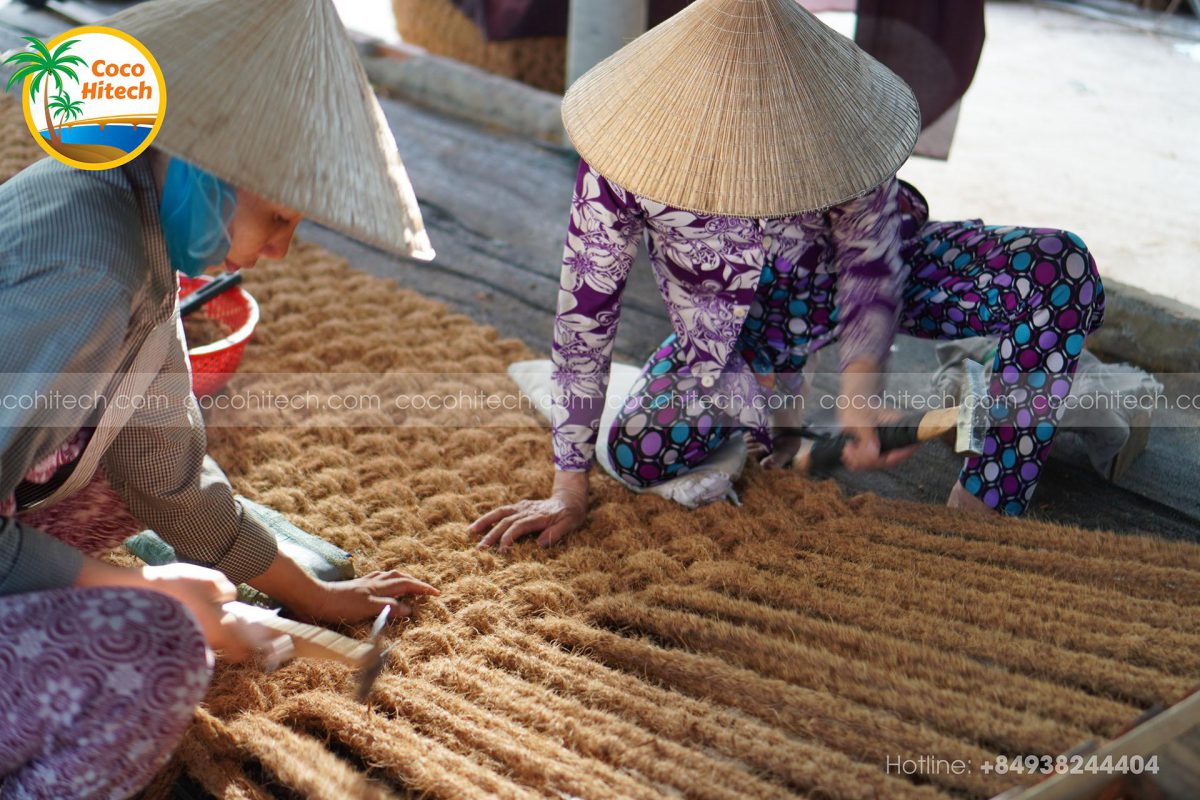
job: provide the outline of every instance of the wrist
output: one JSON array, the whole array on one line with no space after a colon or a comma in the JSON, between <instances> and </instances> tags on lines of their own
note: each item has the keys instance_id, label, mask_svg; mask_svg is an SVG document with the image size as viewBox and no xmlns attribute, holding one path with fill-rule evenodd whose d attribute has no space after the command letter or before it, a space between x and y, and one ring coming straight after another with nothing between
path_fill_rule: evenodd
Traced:
<instances>
[{"instance_id":1,"label":"wrist","mask_svg":"<svg viewBox=\"0 0 1200 800\"><path fill-rule=\"evenodd\" d=\"M556 497L569 504L586 510L589 485L587 471L566 471L560 470L556 471L552 493Z\"/></svg>"},{"instance_id":2,"label":"wrist","mask_svg":"<svg viewBox=\"0 0 1200 800\"><path fill-rule=\"evenodd\" d=\"M296 562L283 552L279 551L266 571L249 582L251 586L279 602L293 612L305 614L312 610L323 598L328 585L301 568Z\"/></svg>"},{"instance_id":3,"label":"wrist","mask_svg":"<svg viewBox=\"0 0 1200 800\"><path fill-rule=\"evenodd\" d=\"M85 557L74 583L75 588L116 587L123 587L132 588L145 586L149 581L143 570L148 568L127 568L119 567L91 557Z\"/></svg>"},{"instance_id":4,"label":"wrist","mask_svg":"<svg viewBox=\"0 0 1200 800\"><path fill-rule=\"evenodd\" d=\"M878 363L872 359L864 358L849 362L841 372L841 393L846 402L838 415L843 427L856 427L873 426L877 415L878 402L872 402L880 395L884 385L884 376Z\"/></svg>"}]
</instances>

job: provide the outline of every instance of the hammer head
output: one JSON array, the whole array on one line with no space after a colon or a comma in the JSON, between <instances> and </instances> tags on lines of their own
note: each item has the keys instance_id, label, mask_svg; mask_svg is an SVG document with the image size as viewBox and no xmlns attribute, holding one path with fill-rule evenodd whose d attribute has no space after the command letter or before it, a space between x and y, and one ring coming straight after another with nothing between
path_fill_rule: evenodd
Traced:
<instances>
[{"instance_id":1,"label":"hammer head","mask_svg":"<svg viewBox=\"0 0 1200 800\"><path fill-rule=\"evenodd\" d=\"M366 698L383 668L387 649L382 641L382 632L388 619L391 607L386 605L375 620L369 639L365 641L354 639L325 628L280 617L277 610L270 610L233 601L224 604L223 609L240 622L251 626L266 647L262 654L270 670L293 657L314 658L342 663L357 670L356 696L362 699ZM280 647L280 638L286 639L286 646Z\"/></svg>"},{"instance_id":2,"label":"hammer head","mask_svg":"<svg viewBox=\"0 0 1200 800\"><path fill-rule=\"evenodd\" d=\"M968 359L965 364L962 392L958 406L955 449L957 453L963 454L982 455L984 438L988 429L987 408L987 381L983 364Z\"/></svg>"},{"instance_id":3,"label":"hammer head","mask_svg":"<svg viewBox=\"0 0 1200 800\"><path fill-rule=\"evenodd\" d=\"M379 645L374 650L370 659L360 667L357 676L357 682L355 696L358 702L366 702L375 683L382 672L386 661L386 656L392 647Z\"/></svg>"},{"instance_id":4,"label":"hammer head","mask_svg":"<svg viewBox=\"0 0 1200 800\"><path fill-rule=\"evenodd\" d=\"M357 675L356 699L360 702L366 701L375 682L382 672L390 646L385 647L381 639L382 633L390 614L391 606L385 606L380 612L373 624L369 642L372 646L370 653L364 658Z\"/></svg>"}]
</instances>

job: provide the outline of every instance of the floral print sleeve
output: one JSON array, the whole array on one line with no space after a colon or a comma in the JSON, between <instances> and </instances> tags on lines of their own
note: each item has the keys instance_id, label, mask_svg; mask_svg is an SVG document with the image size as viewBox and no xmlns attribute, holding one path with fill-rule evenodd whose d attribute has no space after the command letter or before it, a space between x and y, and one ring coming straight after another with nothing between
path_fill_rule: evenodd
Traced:
<instances>
[{"instance_id":1,"label":"floral print sleeve","mask_svg":"<svg viewBox=\"0 0 1200 800\"><path fill-rule=\"evenodd\" d=\"M856 360L871 359L882 368L885 364L897 330L903 289L907 275L907 268L901 256L901 241L898 182L893 176L870 193L831 210L830 221L835 253L839 321L840 363L842 368Z\"/></svg>"},{"instance_id":2,"label":"floral print sleeve","mask_svg":"<svg viewBox=\"0 0 1200 800\"><path fill-rule=\"evenodd\" d=\"M642 214L630 195L608 182L581 160L576 184L564 253L552 351L554 396L552 431L556 466L563 471L587 471L592 465L606 393L622 295L645 223Z\"/></svg>"}]
</instances>

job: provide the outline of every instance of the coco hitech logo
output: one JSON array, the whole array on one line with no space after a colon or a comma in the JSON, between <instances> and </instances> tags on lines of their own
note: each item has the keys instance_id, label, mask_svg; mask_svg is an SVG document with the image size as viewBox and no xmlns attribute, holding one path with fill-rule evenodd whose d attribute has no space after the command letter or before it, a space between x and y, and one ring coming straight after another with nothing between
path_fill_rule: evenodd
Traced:
<instances>
[{"instance_id":1,"label":"coco hitech logo","mask_svg":"<svg viewBox=\"0 0 1200 800\"><path fill-rule=\"evenodd\" d=\"M7 86L22 85L24 116L30 131L46 153L67 164L84 169L108 169L129 162L151 145L161 126L166 111L166 88L162 73L152 54L137 40L121 31L98 26L79 27L45 42L26 36L29 47L5 60L17 67Z\"/></svg>"}]
</instances>

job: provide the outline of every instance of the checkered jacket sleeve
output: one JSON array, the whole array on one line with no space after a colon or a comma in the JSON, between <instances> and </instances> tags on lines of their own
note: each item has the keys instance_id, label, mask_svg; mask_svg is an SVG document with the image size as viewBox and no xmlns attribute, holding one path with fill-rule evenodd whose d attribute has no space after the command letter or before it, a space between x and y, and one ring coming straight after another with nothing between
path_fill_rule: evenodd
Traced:
<instances>
[{"instance_id":1,"label":"checkered jacket sleeve","mask_svg":"<svg viewBox=\"0 0 1200 800\"><path fill-rule=\"evenodd\" d=\"M146 393L146 400L113 441L102 460L109 482L132 513L171 545L181 560L217 568L236 583L249 581L264 572L277 554L277 544L270 531L238 502L228 481L216 462L206 456L206 434L200 410L192 392L181 326L163 367Z\"/></svg>"}]
</instances>

